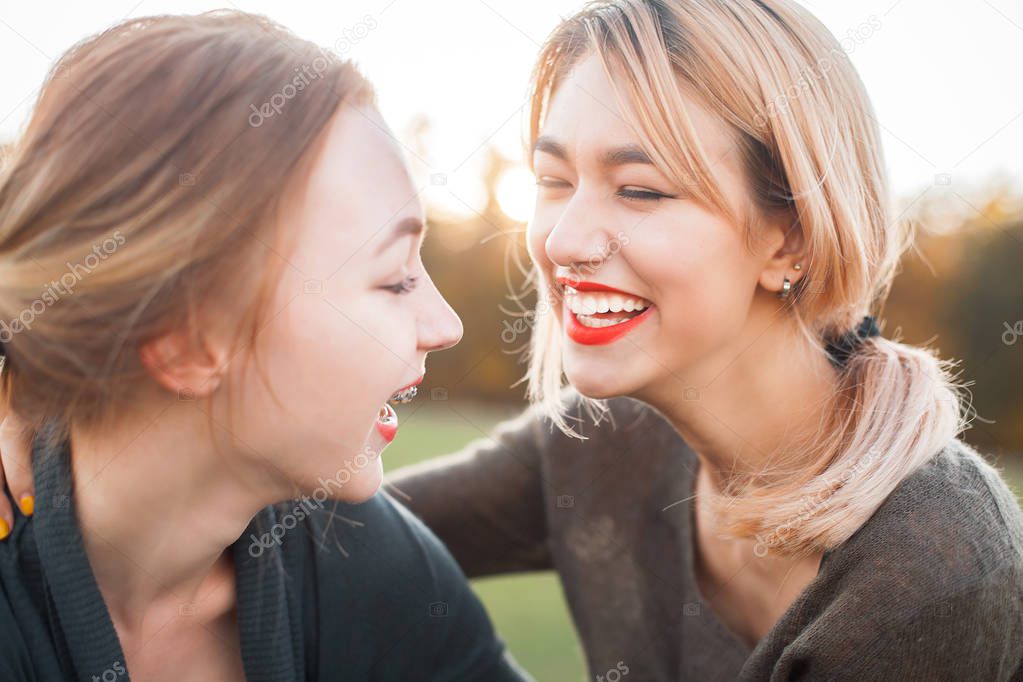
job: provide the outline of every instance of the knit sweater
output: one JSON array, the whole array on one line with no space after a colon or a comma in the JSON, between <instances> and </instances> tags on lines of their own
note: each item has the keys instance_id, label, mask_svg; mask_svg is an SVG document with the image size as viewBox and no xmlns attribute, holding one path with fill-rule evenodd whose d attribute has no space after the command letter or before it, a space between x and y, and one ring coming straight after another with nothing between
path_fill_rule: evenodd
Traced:
<instances>
[{"instance_id":1,"label":"knit sweater","mask_svg":"<svg viewBox=\"0 0 1023 682\"><path fill-rule=\"evenodd\" d=\"M431 532L383 492L364 504L354 505L312 500L263 508L231 548L236 573L237 615L243 664L248 682L296 682L300 680L510 682L529 679L505 653L484 611L456 564ZM10 537L0 545L0 681L114 680L126 682L130 679L121 645L87 558L76 518L67 444L50 451L38 437L32 452L38 505L31 521L19 516Z\"/></svg>"},{"instance_id":2,"label":"knit sweater","mask_svg":"<svg viewBox=\"0 0 1023 682\"><path fill-rule=\"evenodd\" d=\"M579 423L586 441L569 438L550 426L534 408L498 427L489 438L477 440L460 452L403 470L392 477L392 490L441 537L469 576L552 569L558 572L592 679L653 681L778 680L1023 680L1023 512L996 470L959 438L900 483L870 518L845 542L825 554L819 571L772 628L752 649L723 622L700 593L694 573L693 492L699 459L661 414L639 402L620 397L609 402L614 423Z\"/></svg>"}]
</instances>

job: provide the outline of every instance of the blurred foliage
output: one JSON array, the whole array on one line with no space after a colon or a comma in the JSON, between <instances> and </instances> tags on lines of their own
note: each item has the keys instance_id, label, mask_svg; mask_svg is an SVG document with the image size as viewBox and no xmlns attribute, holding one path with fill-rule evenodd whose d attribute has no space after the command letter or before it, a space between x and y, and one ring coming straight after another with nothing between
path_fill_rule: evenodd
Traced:
<instances>
[{"instance_id":1,"label":"blurred foliage","mask_svg":"<svg viewBox=\"0 0 1023 682\"><path fill-rule=\"evenodd\" d=\"M454 399L497 403L520 402L524 400L525 384L516 385L525 373L525 350L530 331L525 311L533 309L535 297L523 291L528 258L525 248L524 225L509 218L501 210L496 197L496 185L502 173L512 164L491 150L487 155L483 177L486 194L485 204L468 218L451 215L428 206L430 231L422 250L424 262L439 289L462 318L464 325L463 341L454 349L432 354L428 361L429 372L423 390L429 396L432 388L439 387Z\"/></svg>"},{"instance_id":2,"label":"blurred foliage","mask_svg":"<svg viewBox=\"0 0 1023 682\"><path fill-rule=\"evenodd\" d=\"M903 341L935 347L942 358L959 360L960 382L968 383L976 416L964 438L986 453L997 455L1003 452L1023 454L1023 236L1023 214L1018 209L1019 201L1007 187L985 191L986 199L976 200L953 190L926 203L920 209L916 248L903 259L903 269L896 279L884 316L888 323L886 336L900 326Z\"/></svg>"}]
</instances>

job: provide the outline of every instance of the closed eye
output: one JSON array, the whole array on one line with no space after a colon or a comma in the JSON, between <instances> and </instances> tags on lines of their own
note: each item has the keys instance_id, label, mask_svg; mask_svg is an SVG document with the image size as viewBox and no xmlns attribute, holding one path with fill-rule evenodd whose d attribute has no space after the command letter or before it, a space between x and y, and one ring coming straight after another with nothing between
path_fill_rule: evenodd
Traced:
<instances>
[{"instance_id":1,"label":"closed eye","mask_svg":"<svg viewBox=\"0 0 1023 682\"><path fill-rule=\"evenodd\" d=\"M571 185L568 182L548 176L539 176L536 182L537 186L547 188L562 188Z\"/></svg>"},{"instance_id":2,"label":"closed eye","mask_svg":"<svg viewBox=\"0 0 1023 682\"><path fill-rule=\"evenodd\" d=\"M413 276L408 276L396 284L384 285L381 288L394 294L399 295L409 293L414 290L417 282L417 277Z\"/></svg>"},{"instance_id":3,"label":"closed eye","mask_svg":"<svg viewBox=\"0 0 1023 682\"><path fill-rule=\"evenodd\" d=\"M617 193L618 196L630 200L651 201L655 201L663 199L672 199L677 198L677 195L672 195L645 189L627 188L621 188Z\"/></svg>"}]
</instances>

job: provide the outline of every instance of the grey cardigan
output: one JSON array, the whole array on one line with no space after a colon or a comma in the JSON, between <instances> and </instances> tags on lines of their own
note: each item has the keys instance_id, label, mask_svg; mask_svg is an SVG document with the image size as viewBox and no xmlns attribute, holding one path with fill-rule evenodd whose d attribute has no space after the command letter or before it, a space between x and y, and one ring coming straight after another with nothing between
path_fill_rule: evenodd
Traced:
<instances>
[{"instance_id":1,"label":"grey cardigan","mask_svg":"<svg viewBox=\"0 0 1023 682\"><path fill-rule=\"evenodd\" d=\"M658 680L1023 680L1023 512L999 474L965 443L956 440L903 481L876 512L851 538L825 555L819 573L764 638L752 650L723 623L700 594L693 573L692 493L698 459L660 414L638 402L622 397L609 402L616 427L579 423L589 441L568 439L531 410L455 454L406 469L392 478L392 490L441 537L469 576L552 569L558 572L585 655L591 679Z\"/></svg>"}]
</instances>

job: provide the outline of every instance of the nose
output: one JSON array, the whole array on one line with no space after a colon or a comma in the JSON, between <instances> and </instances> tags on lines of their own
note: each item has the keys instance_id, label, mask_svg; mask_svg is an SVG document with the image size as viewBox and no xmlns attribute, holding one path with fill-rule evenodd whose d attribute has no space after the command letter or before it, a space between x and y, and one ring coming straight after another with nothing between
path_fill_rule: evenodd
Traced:
<instances>
[{"instance_id":1,"label":"nose","mask_svg":"<svg viewBox=\"0 0 1023 682\"><path fill-rule=\"evenodd\" d=\"M558 266L569 268L576 272L592 270L598 267L608 256L609 234L603 226L607 217L601 217L594 201L589 201L578 191L561 214L544 242L544 250L551 262Z\"/></svg>"},{"instance_id":2,"label":"nose","mask_svg":"<svg viewBox=\"0 0 1023 682\"><path fill-rule=\"evenodd\" d=\"M463 326L459 317L440 293L431 279L427 276L423 286L424 302L418 317L418 341L419 349L426 352L443 350L455 346L461 339L463 335Z\"/></svg>"}]
</instances>

